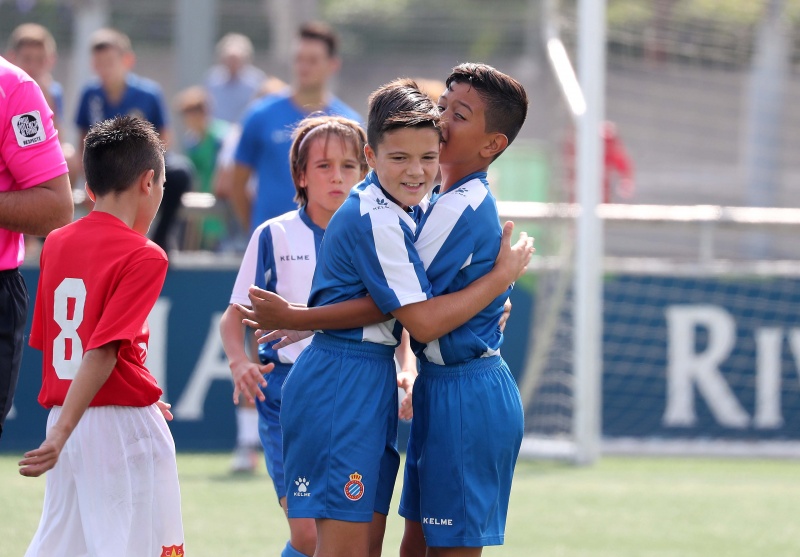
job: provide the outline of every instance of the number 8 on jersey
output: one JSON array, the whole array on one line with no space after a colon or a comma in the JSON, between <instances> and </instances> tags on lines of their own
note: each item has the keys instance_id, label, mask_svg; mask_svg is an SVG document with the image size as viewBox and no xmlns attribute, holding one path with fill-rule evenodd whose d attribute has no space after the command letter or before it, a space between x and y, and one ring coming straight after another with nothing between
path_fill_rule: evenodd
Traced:
<instances>
[{"instance_id":1,"label":"number 8 on jersey","mask_svg":"<svg viewBox=\"0 0 800 557\"><path fill-rule=\"evenodd\" d=\"M82 361L83 347L77 329L83 320L83 314L86 298L86 288L82 279L70 278L65 278L54 291L54 319L62 331L54 338L53 353L53 366L58 377L63 380L73 380Z\"/></svg>"}]
</instances>

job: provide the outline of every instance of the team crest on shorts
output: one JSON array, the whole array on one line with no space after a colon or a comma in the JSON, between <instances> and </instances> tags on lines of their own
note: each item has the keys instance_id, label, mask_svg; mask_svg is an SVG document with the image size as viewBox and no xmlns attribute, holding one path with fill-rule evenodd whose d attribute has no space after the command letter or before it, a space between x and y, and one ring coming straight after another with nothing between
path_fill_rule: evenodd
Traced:
<instances>
[{"instance_id":1,"label":"team crest on shorts","mask_svg":"<svg viewBox=\"0 0 800 557\"><path fill-rule=\"evenodd\" d=\"M347 498L354 501L361 499L364 493L364 486L361 480L363 476L356 472L350 475L350 481L347 482L344 487L344 492Z\"/></svg>"},{"instance_id":2,"label":"team crest on shorts","mask_svg":"<svg viewBox=\"0 0 800 557\"><path fill-rule=\"evenodd\" d=\"M184 557L184 544L179 544L181 545L162 546L162 552L160 557Z\"/></svg>"}]
</instances>

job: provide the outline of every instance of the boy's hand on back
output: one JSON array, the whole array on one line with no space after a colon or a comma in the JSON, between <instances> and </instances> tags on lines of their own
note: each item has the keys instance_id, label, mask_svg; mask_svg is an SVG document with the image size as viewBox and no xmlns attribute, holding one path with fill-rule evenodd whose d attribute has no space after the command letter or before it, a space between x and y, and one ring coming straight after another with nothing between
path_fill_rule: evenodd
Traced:
<instances>
[{"instance_id":1,"label":"boy's hand on back","mask_svg":"<svg viewBox=\"0 0 800 557\"><path fill-rule=\"evenodd\" d=\"M498 325L501 333L503 333L511 313L512 305L509 297L506 301L504 305L504 310L499 320Z\"/></svg>"},{"instance_id":2,"label":"boy's hand on back","mask_svg":"<svg viewBox=\"0 0 800 557\"><path fill-rule=\"evenodd\" d=\"M503 233L500 250L495 263L495 269L502 274L506 278L509 285L511 284L524 274L535 250L533 247L534 238L528 236L526 232L522 232L518 241L512 247L511 242L511 237L514 226L514 222L506 221L503 227Z\"/></svg>"}]
</instances>

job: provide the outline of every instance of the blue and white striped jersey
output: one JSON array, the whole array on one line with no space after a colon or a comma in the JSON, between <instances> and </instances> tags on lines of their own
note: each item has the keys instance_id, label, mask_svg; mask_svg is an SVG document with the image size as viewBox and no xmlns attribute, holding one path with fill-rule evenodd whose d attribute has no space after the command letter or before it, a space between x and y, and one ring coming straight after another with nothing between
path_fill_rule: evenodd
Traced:
<instances>
[{"instance_id":1,"label":"blue and white striped jersey","mask_svg":"<svg viewBox=\"0 0 800 557\"><path fill-rule=\"evenodd\" d=\"M251 284L276 293L290 302L305 304L311 290L311 285L324 230L312 222L305 209L301 208L266 221L254 230L243 258L229 302L249 306L248 289ZM310 338L275 351L270 343L258 346L262 360L292 364L300 353L310 342Z\"/></svg>"},{"instance_id":2,"label":"blue and white striped jersey","mask_svg":"<svg viewBox=\"0 0 800 557\"><path fill-rule=\"evenodd\" d=\"M491 270L500 249L502 232L495 200L490 192L485 172L477 172L464 178L452 186L447 192L440 194L435 189L427 210L417 230L416 249L425 266L426 274L432 286L433 295L437 296L461 290ZM412 339L412 347L419 358L439 365L460 363L476 358L497 355L503 340L498 323L511 288L494 300L491 304L461 327L426 345Z\"/></svg>"},{"instance_id":3,"label":"blue and white striped jersey","mask_svg":"<svg viewBox=\"0 0 800 557\"><path fill-rule=\"evenodd\" d=\"M414 247L414 236L421 211L416 209L410 213L403 210L382 188L374 172L370 172L364 181L354 187L348 198L331 219L320 248L308 306L328 305L369 295L385 314L403 306L426 300L432 296L430 284L425 274L423 265ZM379 324L361 328L322 331L330 335L351 340L397 346L402 328L395 318Z\"/></svg>"}]
</instances>

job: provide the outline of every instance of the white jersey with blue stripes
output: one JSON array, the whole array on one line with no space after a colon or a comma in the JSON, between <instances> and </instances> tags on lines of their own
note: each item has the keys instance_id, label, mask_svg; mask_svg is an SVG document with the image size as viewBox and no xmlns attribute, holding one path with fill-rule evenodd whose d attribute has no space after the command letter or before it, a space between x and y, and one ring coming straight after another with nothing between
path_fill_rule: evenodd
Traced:
<instances>
[{"instance_id":1,"label":"white jersey with blue stripes","mask_svg":"<svg viewBox=\"0 0 800 557\"><path fill-rule=\"evenodd\" d=\"M318 260L308 306L322 306L370 295L383 313L389 313L402 306L426 300L432 296L430 284L414 245L414 236L421 211L417 208L409 212L404 211L381 186L375 173L370 171L364 181L354 187L346 201L334 215L328 226L319 251ZM394 319L379 324L360 328L337 330L324 330L325 334L356 341L363 341L397 346L403 327Z\"/></svg>"},{"instance_id":2,"label":"white jersey with blue stripes","mask_svg":"<svg viewBox=\"0 0 800 557\"><path fill-rule=\"evenodd\" d=\"M251 284L278 294L289 302L305 304L308 300L317 259L317 253L322 241L324 230L312 222L305 209L301 208L266 221L254 230L243 258L229 302L249 306L248 289ZM259 353L262 360L292 364L309 342L310 338L278 350L273 349L271 344L259 345Z\"/></svg>"},{"instance_id":3,"label":"white jersey with blue stripes","mask_svg":"<svg viewBox=\"0 0 800 557\"><path fill-rule=\"evenodd\" d=\"M433 295L437 296L461 290L491 270L500 249L502 232L495 200L490 191L485 171L466 176L441 195L435 190L418 229L415 244L418 253L424 264L426 274L432 286ZM419 359L440 365L461 363L477 358L497 355L503 340L498 324L505 303L511 288L494 300L487 307L461 327L426 345L412 340L412 346Z\"/></svg>"}]
</instances>

